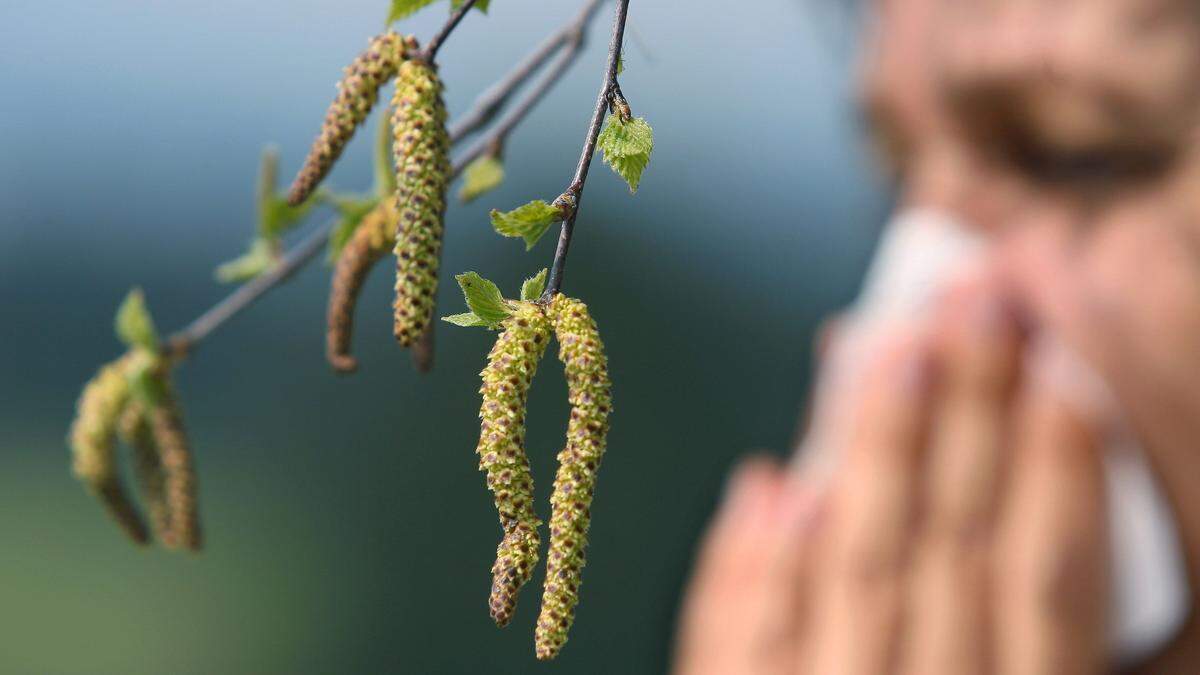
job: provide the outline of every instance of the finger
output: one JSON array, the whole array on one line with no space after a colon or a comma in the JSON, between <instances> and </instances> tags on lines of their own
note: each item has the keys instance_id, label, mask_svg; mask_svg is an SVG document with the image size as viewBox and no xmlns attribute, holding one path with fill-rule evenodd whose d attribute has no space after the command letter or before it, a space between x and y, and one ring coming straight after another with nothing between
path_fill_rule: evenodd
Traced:
<instances>
[{"instance_id":1,"label":"finger","mask_svg":"<svg viewBox=\"0 0 1200 675\"><path fill-rule=\"evenodd\" d=\"M932 368L924 341L911 336L890 344L878 362L869 369L844 451L845 458L832 490L825 555L814 584L817 594L811 633L812 652L803 662L815 673L884 673L893 661L901 606L901 581L908 551L907 544L915 512L918 461L926 425L925 408Z\"/></svg>"},{"instance_id":2,"label":"finger","mask_svg":"<svg viewBox=\"0 0 1200 675\"><path fill-rule=\"evenodd\" d=\"M937 388L934 419L925 471L925 503L914 556L908 610L912 618L903 651L903 673L972 673L984 671L991 639L987 616L990 543L1014 386L1017 380L1020 345L1018 328L1003 304L996 285L978 281L956 293L942 317L944 366Z\"/></svg>"},{"instance_id":3,"label":"finger","mask_svg":"<svg viewBox=\"0 0 1200 675\"><path fill-rule=\"evenodd\" d=\"M677 673L692 674L715 672L719 668L738 673L751 664L755 648L750 619L760 610L753 605L759 598L746 590L766 571L762 543L767 535L764 525L773 502L777 497L781 480L773 463L763 458L752 458L741 463L730 477L722 504L702 542L695 569L687 591L682 609L675 664Z\"/></svg>"},{"instance_id":4,"label":"finger","mask_svg":"<svg viewBox=\"0 0 1200 675\"><path fill-rule=\"evenodd\" d=\"M1101 672L1107 657L1109 559L1103 477L1098 445L1093 430L1046 386L1026 386L1016 412L1016 441L998 538L997 569L993 579L992 600L995 611L995 669L998 674L1063 674Z\"/></svg>"},{"instance_id":5,"label":"finger","mask_svg":"<svg viewBox=\"0 0 1200 675\"><path fill-rule=\"evenodd\" d=\"M1194 357L1200 340L1200 286L1193 251L1177 240L1183 235L1153 220L1136 220L1110 225L1085 262L1062 236L1032 233L1019 239L1005 257L1005 265L1020 294L1040 318L1101 372L1137 433L1173 512L1188 563L1187 570L1194 603L1200 600L1200 472L1195 470L1197 460L1196 441L1200 409L1200 363ZM1200 642L1200 615L1194 614L1185 631L1190 637L1187 644Z\"/></svg>"},{"instance_id":6,"label":"finger","mask_svg":"<svg viewBox=\"0 0 1200 675\"><path fill-rule=\"evenodd\" d=\"M699 561L683 607L676 667L678 673L782 673L792 670L790 643L794 630L799 585L808 549L805 536L816 503L815 494L783 471L773 460L759 458L745 461L732 477L727 497L702 545Z\"/></svg>"}]
</instances>

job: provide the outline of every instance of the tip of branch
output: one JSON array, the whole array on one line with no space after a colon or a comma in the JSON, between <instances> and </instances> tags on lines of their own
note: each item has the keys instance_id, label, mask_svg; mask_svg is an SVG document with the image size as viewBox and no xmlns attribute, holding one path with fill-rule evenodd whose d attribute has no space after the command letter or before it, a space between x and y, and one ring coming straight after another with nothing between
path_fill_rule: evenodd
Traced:
<instances>
[{"instance_id":1,"label":"tip of branch","mask_svg":"<svg viewBox=\"0 0 1200 675\"><path fill-rule=\"evenodd\" d=\"M411 358L414 366L417 371L422 374L428 374L432 370L434 363L435 350L434 345L434 325L432 322L428 329L422 336L411 348Z\"/></svg>"}]
</instances>

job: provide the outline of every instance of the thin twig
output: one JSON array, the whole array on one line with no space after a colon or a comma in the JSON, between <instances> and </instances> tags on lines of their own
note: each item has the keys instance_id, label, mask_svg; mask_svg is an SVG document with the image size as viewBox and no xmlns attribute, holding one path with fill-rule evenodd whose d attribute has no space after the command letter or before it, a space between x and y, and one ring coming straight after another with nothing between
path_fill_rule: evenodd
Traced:
<instances>
[{"instance_id":1,"label":"thin twig","mask_svg":"<svg viewBox=\"0 0 1200 675\"><path fill-rule=\"evenodd\" d=\"M573 180L564 195L571 198L572 207L569 215L563 221L543 300L550 300L561 288L563 272L583 191L601 127L614 92L619 90L617 74L628 10L629 0L617 0L606 70Z\"/></svg>"},{"instance_id":2,"label":"thin twig","mask_svg":"<svg viewBox=\"0 0 1200 675\"><path fill-rule=\"evenodd\" d=\"M325 248L332 223L315 229L285 253L272 269L242 285L186 326L168 337L169 351L177 358L185 356L207 337L267 293L281 285L317 257ZM581 48L586 24L591 18L601 0L590 0L570 24L560 28L557 34L566 36L567 45L547 72L517 106L490 130L487 135L456 159L452 165L452 178L457 177L470 162L492 147L501 143L549 91L577 56ZM464 3L462 10L469 9L471 3ZM453 123L454 127L461 128L460 123ZM527 72L526 77L533 72L534 68Z\"/></svg>"},{"instance_id":3,"label":"thin twig","mask_svg":"<svg viewBox=\"0 0 1200 675\"><path fill-rule=\"evenodd\" d=\"M234 316L244 310L269 291L281 284L312 260L323 250L328 239L328 231L336 222L327 226L318 228L308 235L298 244L287 252L276 265L266 272L244 284L182 329L168 337L169 351L178 357L186 355L198 343Z\"/></svg>"},{"instance_id":4,"label":"thin twig","mask_svg":"<svg viewBox=\"0 0 1200 675\"><path fill-rule=\"evenodd\" d=\"M578 13L530 52L502 78L479 95L470 108L451 124L448 132L452 142L456 142L487 124L504 105L516 90L564 44L571 45L577 50L584 29L603 0L588 0Z\"/></svg>"},{"instance_id":5,"label":"thin twig","mask_svg":"<svg viewBox=\"0 0 1200 675\"><path fill-rule=\"evenodd\" d=\"M424 62L432 64L437 52L441 45L445 40L454 30L468 11L474 6L476 0L465 0L451 15L440 31L431 38L427 44L422 54L421 58Z\"/></svg>"},{"instance_id":6,"label":"thin twig","mask_svg":"<svg viewBox=\"0 0 1200 675\"><path fill-rule=\"evenodd\" d=\"M529 92L484 135L477 140L456 159L460 162L468 163L482 156L495 153L501 144L555 85L578 58L584 42L582 30L577 36L569 41L546 71Z\"/></svg>"}]
</instances>

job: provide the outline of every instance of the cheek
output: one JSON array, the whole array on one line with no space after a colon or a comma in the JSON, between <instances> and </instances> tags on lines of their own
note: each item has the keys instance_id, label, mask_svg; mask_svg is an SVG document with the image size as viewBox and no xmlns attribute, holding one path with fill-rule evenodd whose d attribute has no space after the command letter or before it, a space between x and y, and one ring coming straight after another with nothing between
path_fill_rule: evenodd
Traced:
<instances>
[{"instance_id":1,"label":"cheek","mask_svg":"<svg viewBox=\"0 0 1200 675\"><path fill-rule=\"evenodd\" d=\"M1074 95L1089 99L1097 107L1120 106L1127 120L1164 126L1194 115L1200 84L1200 28L1192 21L1181 18L1173 22L1159 21L1152 27L1135 27L1121 17L1094 12L1059 23L1061 40L1052 43L1047 54L1049 68Z\"/></svg>"}]
</instances>

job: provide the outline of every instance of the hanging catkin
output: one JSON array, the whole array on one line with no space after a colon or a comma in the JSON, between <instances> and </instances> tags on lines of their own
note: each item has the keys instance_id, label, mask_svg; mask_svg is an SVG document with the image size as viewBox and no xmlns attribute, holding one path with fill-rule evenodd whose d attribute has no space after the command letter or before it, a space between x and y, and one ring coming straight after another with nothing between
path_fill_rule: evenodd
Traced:
<instances>
[{"instance_id":1,"label":"hanging catkin","mask_svg":"<svg viewBox=\"0 0 1200 675\"><path fill-rule=\"evenodd\" d=\"M557 294L547 308L560 347L559 356L564 365L571 408L565 448L558 455L559 466L551 500L550 540L541 609L535 634L535 648L537 659L554 659L565 642L573 619L584 564L591 505L597 473L605 447L611 398L606 356L595 324L583 302Z\"/></svg>"},{"instance_id":2,"label":"hanging catkin","mask_svg":"<svg viewBox=\"0 0 1200 675\"><path fill-rule=\"evenodd\" d=\"M492 619L500 626L506 625L511 618L517 602L519 589L531 578L538 559L540 523L533 508L533 482L524 446L527 394L539 362L549 341L550 323L542 307L530 302L515 303L516 312L502 323L502 330L488 357L488 364L481 373L482 381L481 432L477 450L480 460L480 470L486 471L488 488L492 491L504 535L497 549L489 606Z\"/></svg>"},{"instance_id":3,"label":"hanging catkin","mask_svg":"<svg viewBox=\"0 0 1200 675\"><path fill-rule=\"evenodd\" d=\"M170 521L170 513L165 491L165 478L158 446L154 439L148 414L145 405L138 401L131 401L121 415L118 428L120 438L132 451L135 476L138 482L142 500L153 528L160 541L167 547L174 547L178 544L173 539Z\"/></svg>"},{"instance_id":4,"label":"hanging catkin","mask_svg":"<svg viewBox=\"0 0 1200 675\"><path fill-rule=\"evenodd\" d=\"M338 93L328 109L318 137L314 141L307 158L289 190L288 203L295 206L306 200L327 174L359 126L366 118L377 100L379 89L394 76L407 54L416 48L415 40L390 31L372 39L367 50L358 56L345 70L343 78L338 84Z\"/></svg>"},{"instance_id":5,"label":"hanging catkin","mask_svg":"<svg viewBox=\"0 0 1200 675\"><path fill-rule=\"evenodd\" d=\"M339 254L332 279L327 316L327 357L334 370L345 373L353 372L357 366L356 360L350 353L355 308L360 291L370 269L381 259L394 249L398 216L393 200L385 198L369 213L365 216Z\"/></svg>"},{"instance_id":6,"label":"hanging catkin","mask_svg":"<svg viewBox=\"0 0 1200 675\"><path fill-rule=\"evenodd\" d=\"M86 384L78 401L76 415L69 434L69 441L73 455L73 469L76 476L98 497L115 520L131 539L140 544L146 543L148 539L146 526L124 487L119 475L115 455L116 436L118 421L131 396L130 388L126 373L130 360L128 355L102 367L94 377Z\"/></svg>"},{"instance_id":7,"label":"hanging catkin","mask_svg":"<svg viewBox=\"0 0 1200 675\"><path fill-rule=\"evenodd\" d=\"M161 380L159 399L149 412L149 420L152 436L158 448L163 473L165 497L170 515L169 536L164 539L166 543L196 551L202 549L202 537L199 519L196 478L192 455L183 425L181 411L173 387L164 373Z\"/></svg>"},{"instance_id":8,"label":"hanging catkin","mask_svg":"<svg viewBox=\"0 0 1200 675\"><path fill-rule=\"evenodd\" d=\"M397 184L396 206L400 216L394 252L397 258L394 310L394 334L401 346L410 347L425 333L431 323L437 287L447 183L450 174L449 141L445 126L446 113L442 98L442 85L433 66L415 59L405 61L400 65L393 104L393 147Z\"/></svg>"}]
</instances>

